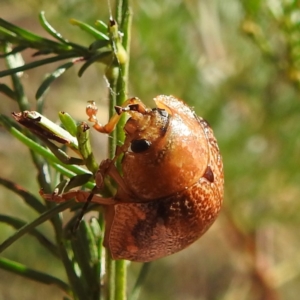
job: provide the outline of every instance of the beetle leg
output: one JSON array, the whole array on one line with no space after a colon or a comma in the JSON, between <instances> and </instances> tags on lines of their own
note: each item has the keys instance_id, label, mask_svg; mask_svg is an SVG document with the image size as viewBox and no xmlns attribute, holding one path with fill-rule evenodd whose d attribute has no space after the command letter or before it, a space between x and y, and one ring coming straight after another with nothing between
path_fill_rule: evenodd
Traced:
<instances>
[{"instance_id":1,"label":"beetle leg","mask_svg":"<svg viewBox=\"0 0 300 300\"><path fill-rule=\"evenodd\" d=\"M123 112L134 111L140 112L140 113L144 114L147 110L146 106L137 98L132 98L125 101L122 106L115 106L116 114L112 116L108 123L105 125L101 125L98 120L96 115L98 110L98 109L94 101L89 101L89 103L86 108L86 113L89 117L89 121L94 123L93 127L98 131L102 133L111 133L114 129L120 118Z\"/></svg>"},{"instance_id":2,"label":"beetle leg","mask_svg":"<svg viewBox=\"0 0 300 300\"><path fill-rule=\"evenodd\" d=\"M64 202L70 200L74 198L78 202L86 202L87 198L90 196L91 192L79 190L75 191L71 191L60 195L56 192L55 191L51 194L44 194L43 190L40 190L40 194L45 200L59 203ZM103 198L97 195L93 195L91 202L104 205L112 205L116 203L116 201L112 198Z\"/></svg>"},{"instance_id":3,"label":"beetle leg","mask_svg":"<svg viewBox=\"0 0 300 300\"><path fill-rule=\"evenodd\" d=\"M98 109L94 101L89 101L89 103L86 108L86 114L88 115L89 119L88 118L89 121L94 123L93 127L98 131L102 133L110 133L114 130L115 126L118 122L120 118L120 115L117 114L113 115L109 122L105 125L101 125L98 120L96 115L98 110Z\"/></svg>"},{"instance_id":4,"label":"beetle leg","mask_svg":"<svg viewBox=\"0 0 300 300\"><path fill-rule=\"evenodd\" d=\"M118 194L122 193L122 195L129 195L132 193L131 192L127 187L123 179L114 163L115 163L115 159L117 158L117 154L113 160L109 159L103 160L100 165L99 169L96 174L95 179L97 188L100 189L103 187L104 181L104 176L109 176L117 183L118 187Z\"/></svg>"},{"instance_id":5,"label":"beetle leg","mask_svg":"<svg viewBox=\"0 0 300 300\"><path fill-rule=\"evenodd\" d=\"M67 192L60 195L57 190L50 194L46 194L40 189L40 194L45 200L59 203L67 201L75 198L76 202L86 202L92 193L94 195L89 200L91 202L104 205L112 205L117 203L113 197L109 198L104 198L94 193L95 189L97 191L103 189L104 181L104 177L107 175L111 177L118 185L121 190L126 194L130 194L119 172L114 164L115 160L107 159L101 162L98 170L95 175L96 186L93 191L88 191L78 190Z\"/></svg>"}]
</instances>

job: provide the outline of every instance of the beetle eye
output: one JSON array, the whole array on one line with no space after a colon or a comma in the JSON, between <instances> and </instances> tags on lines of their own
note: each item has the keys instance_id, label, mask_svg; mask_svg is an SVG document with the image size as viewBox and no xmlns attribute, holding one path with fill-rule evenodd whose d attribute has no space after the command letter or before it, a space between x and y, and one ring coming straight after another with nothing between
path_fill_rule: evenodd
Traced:
<instances>
[{"instance_id":1,"label":"beetle eye","mask_svg":"<svg viewBox=\"0 0 300 300\"><path fill-rule=\"evenodd\" d=\"M132 140L131 145L131 150L135 153L140 153L147 150L151 146L151 142L145 139L141 139L137 140Z\"/></svg>"}]
</instances>

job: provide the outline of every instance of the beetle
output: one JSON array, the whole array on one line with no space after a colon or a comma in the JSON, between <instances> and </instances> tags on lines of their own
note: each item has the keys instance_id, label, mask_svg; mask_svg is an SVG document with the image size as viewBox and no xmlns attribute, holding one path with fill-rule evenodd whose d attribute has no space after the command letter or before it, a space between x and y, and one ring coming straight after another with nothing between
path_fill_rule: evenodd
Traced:
<instances>
[{"instance_id":1,"label":"beetle","mask_svg":"<svg viewBox=\"0 0 300 300\"><path fill-rule=\"evenodd\" d=\"M122 146L117 147L115 158L102 161L95 176L96 186L100 190L105 176L110 176L118 185L116 194L110 198L104 198L96 194L91 197L88 191L72 191L61 195L55 194L43 194L44 199L61 202L75 197L80 202L85 202L89 196L91 201L103 205L106 225L104 244L110 251L113 259L124 259L141 262L151 261L177 252L185 248L194 242L207 231L216 218L220 210L223 199L224 176L222 160L217 142L209 125L205 120L197 116L193 110L182 101L173 96L159 95L153 99L157 107L152 109L148 108L137 98L132 98L126 101L124 105L116 108L117 114L104 126L99 123L96 116L97 109L94 103L90 103L86 110L90 121L94 123L93 127L100 132L107 133L112 132L121 115L125 112L130 116L124 127L125 135L125 140ZM115 162L119 155L123 155L121 163L122 169L122 176L115 166Z\"/></svg>"}]
</instances>

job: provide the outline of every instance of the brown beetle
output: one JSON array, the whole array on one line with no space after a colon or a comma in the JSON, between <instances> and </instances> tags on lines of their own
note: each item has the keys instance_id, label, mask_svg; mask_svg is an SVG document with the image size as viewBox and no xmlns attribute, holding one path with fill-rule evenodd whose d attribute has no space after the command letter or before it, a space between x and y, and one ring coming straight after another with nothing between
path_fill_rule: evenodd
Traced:
<instances>
[{"instance_id":1,"label":"brown beetle","mask_svg":"<svg viewBox=\"0 0 300 300\"><path fill-rule=\"evenodd\" d=\"M119 186L116 195L111 198L103 198L97 195L93 195L92 202L105 205L105 212L106 228L104 244L110 251L113 259L125 259L133 261L145 262L157 259L178 252L194 242L210 227L218 215L223 199L223 187L224 181L222 160L216 140L211 129L206 121L199 117L183 102L172 96L159 95L154 99L157 108L149 109L137 98L130 99L121 107L115 107L118 113L105 126L99 125L95 115L98 109L91 104L87 108L87 112L96 129L101 132L107 133L112 131L122 113L127 112L130 116L124 127L126 137L123 146L117 148L116 158L123 153L122 164L122 177L115 166L115 160L104 160L100 165L99 171L96 175L96 185L100 188L103 183L103 177L107 175L114 179ZM59 202L75 197L80 202L85 202L90 193L83 191L74 191L61 195L43 195L46 199Z\"/></svg>"}]
</instances>

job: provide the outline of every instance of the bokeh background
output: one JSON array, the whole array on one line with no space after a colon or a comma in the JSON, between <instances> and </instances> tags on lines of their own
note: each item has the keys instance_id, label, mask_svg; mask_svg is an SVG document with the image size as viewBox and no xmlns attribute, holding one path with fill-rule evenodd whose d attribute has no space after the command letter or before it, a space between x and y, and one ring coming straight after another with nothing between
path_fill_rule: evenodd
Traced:
<instances>
[{"instance_id":1,"label":"bokeh background","mask_svg":"<svg viewBox=\"0 0 300 300\"><path fill-rule=\"evenodd\" d=\"M151 99L159 94L172 94L186 101L200 115L209 121L217 137L224 161L225 173L225 196L223 209L217 221L200 240L184 251L154 262L145 281L140 299L175 300L294 300L299 299L300 287L300 175L299 171L300 137L300 6L299 1L287 0L262 1L256 0L163 0L132 1L133 14L129 97L137 96L149 105L153 105ZM91 40L67 22L72 17L92 24L97 19L108 20L109 12L107 1L59 0L0 0L0 17L42 35L47 36L38 23L38 13L44 9L48 21L68 39L89 45ZM80 80L77 75L78 68L69 71L54 83L47 96L44 113L52 120L57 120L57 112L63 110L80 120L85 120L85 106L87 100L94 99L100 108L100 120L107 121L107 88L103 73L103 66L90 67ZM37 194L39 189L35 181L35 172L26 148L0 127L0 174ZM3 256L64 279L66 278L62 266L29 236L25 236L4 252ZM16 276L0 269L0 299L44 299L62 299L63 295L57 288L36 283ZM17 196L0 186L0 213L21 217L29 221L37 217ZM56 67L48 66L26 72L22 78L33 110L36 106L34 95L45 74ZM93 135L93 141L99 161L106 156L106 138L100 135ZM18 107L1 93L0 112L8 115ZM12 234L14 230L0 222L0 242ZM129 269L129 284L133 282L140 264L130 264ZM26 61L32 61L31 51L26 51L23 56ZM40 230L49 231L48 225L43 225ZM9 78L1 78L0 82L9 83ZM5 68L4 63L0 62L1 69Z\"/></svg>"}]
</instances>

